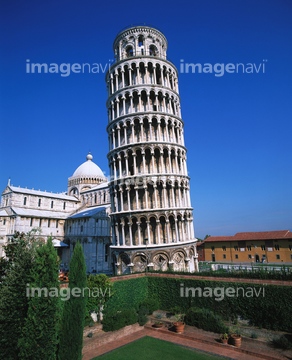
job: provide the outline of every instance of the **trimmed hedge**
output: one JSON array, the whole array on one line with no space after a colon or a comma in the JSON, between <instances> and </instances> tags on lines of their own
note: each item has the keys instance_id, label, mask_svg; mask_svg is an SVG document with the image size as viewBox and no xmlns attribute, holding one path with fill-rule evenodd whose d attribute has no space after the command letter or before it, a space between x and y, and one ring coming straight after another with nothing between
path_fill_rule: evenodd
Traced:
<instances>
[{"instance_id":1,"label":"trimmed hedge","mask_svg":"<svg viewBox=\"0 0 292 360\"><path fill-rule=\"evenodd\" d=\"M206 271L200 270L202 271L195 273L191 273L194 277L198 276L211 277L241 278L250 279L275 280L288 281L292 281L292 268L290 267L281 266L281 270L275 270L268 266L260 266L258 265L253 267L251 271L244 269L236 270L232 269L226 270L228 269L220 269L212 271L208 270ZM178 272L169 270L164 272L151 270L150 273L163 273L183 275L190 275L190 272Z\"/></svg>"},{"instance_id":2,"label":"trimmed hedge","mask_svg":"<svg viewBox=\"0 0 292 360\"><path fill-rule=\"evenodd\" d=\"M214 312L208 309L201 308L203 309L193 307L188 310L185 316L185 320L186 324L200 328L207 331L211 331L217 333L228 333L229 331L228 327L226 327L222 319L219 315L214 314Z\"/></svg>"},{"instance_id":3,"label":"trimmed hedge","mask_svg":"<svg viewBox=\"0 0 292 360\"><path fill-rule=\"evenodd\" d=\"M292 287L285 286L267 285L202 280L156 277L148 277L148 291L149 297L155 296L159 298L161 308L165 310L170 310L175 306L180 306L186 314L188 309L192 307L203 308L213 310L224 319L234 319L238 316L244 319L249 320L251 324L269 329L292 332L292 308L290 304L292 296ZM230 288L235 289L236 293L231 296L227 296L228 292ZM192 293L191 288L197 290Z\"/></svg>"},{"instance_id":4,"label":"trimmed hedge","mask_svg":"<svg viewBox=\"0 0 292 360\"><path fill-rule=\"evenodd\" d=\"M113 287L113 295L106 304L106 308L114 313L122 309L133 308L138 312L139 306L142 305L147 308L152 312L158 308L169 311L176 306L180 306L185 314L189 309L194 307L208 309L213 311L225 320L231 320L235 319L239 316L243 319L249 320L251 324L268 329L292 332L292 309L291 305L292 291L292 287L272 285L202 280L193 279L156 277L151 276L115 281ZM153 307L149 308L149 301L153 303ZM232 294L232 288L236 293ZM141 323L146 320L142 318Z\"/></svg>"},{"instance_id":5,"label":"trimmed hedge","mask_svg":"<svg viewBox=\"0 0 292 360\"><path fill-rule=\"evenodd\" d=\"M108 312L104 314L104 317L102 321L103 326L103 330L107 332L117 330L126 326L131 325L136 323L138 319L137 314L135 309L123 309L125 310L114 312Z\"/></svg>"},{"instance_id":6,"label":"trimmed hedge","mask_svg":"<svg viewBox=\"0 0 292 360\"><path fill-rule=\"evenodd\" d=\"M141 278L136 278L116 281L113 283L113 287L111 291L112 295L106 303L105 306L105 311L108 309L113 312L119 311L128 308L134 308L137 310L142 302L148 297L148 277L139 277Z\"/></svg>"}]
</instances>

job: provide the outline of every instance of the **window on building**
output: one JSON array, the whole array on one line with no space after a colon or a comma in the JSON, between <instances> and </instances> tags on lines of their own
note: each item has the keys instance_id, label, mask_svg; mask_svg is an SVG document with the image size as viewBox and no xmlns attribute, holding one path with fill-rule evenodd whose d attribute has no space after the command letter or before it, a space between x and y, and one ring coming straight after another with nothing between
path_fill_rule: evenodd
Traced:
<instances>
[{"instance_id":1,"label":"window on building","mask_svg":"<svg viewBox=\"0 0 292 360\"><path fill-rule=\"evenodd\" d=\"M247 250L250 251L251 251L251 246L247 246Z\"/></svg>"},{"instance_id":2,"label":"window on building","mask_svg":"<svg viewBox=\"0 0 292 360\"><path fill-rule=\"evenodd\" d=\"M138 45L139 47L143 46L143 36L140 35L138 38Z\"/></svg>"},{"instance_id":3,"label":"window on building","mask_svg":"<svg viewBox=\"0 0 292 360\"><path fill-rule=\"evenodd\" d=\"M48 227L50 227L51 221L52 220L48 219Z\"/></svg>"},{"instance_id":4,"label":"window on building","mask_svg":"<svg viewBox=\"0 0 292 360\"><path fill-rule=\"evenodd\" d=\"M291 252L292 248L292 245L289 245L289 249Z\"/></svg>"},{"instance_id":5,"label":"window on building","mask_svg":"<svg viewBox=\"0 0 292 360\"><path fill-rule=\"evenodd\" d=\"M226 251L226 246L222 246L222 250L225 251Z\"/></svg>"},{"instance_id":6,"label":"window on building","mask_svg":"<svg viewBox=\"0 0 292 360\"><path fill-rule=\"evenodd\" d=\"M42 206L41 205L41 199L39 199L38 202L38 207Z\"/></svg>"},{"instance_id":7,"label":"window on building","mask_svg":"<svg viewBox=\"0 0 292 360\"><path fill-rule=\"evenodd\" d=\"M66 202L64 202L63 204L63 208L65 211L66 207Z\"/></svg>"},{"instance_id":8,"label":"window on building","mask_svg":"<svg viewBox=\"0 0 292 360\"><path fill-rule=\"evenodd\" d=\"M226 254L223 254L223 259L226 259Z\"/></svg>"},{"instance_id":9,"label":"window on building","mask_svg":"<svg viewBox=\"0 0 292 360\"><path fill-rule=\"evenodd\" d=\"M128 46L126 50L127 57L129 57L133 56L133 48L130 46Z\"/></svg>"},{"instance_id":10,"label":"window on building","mask_svg":"<svg viewBox=\"0 0 292 360\"><path fill-rule=\"evenodd\" d=\"M108 261L109 251L109 244L106 244L105 247L105 257L104 261L107 262Z\"/></svg>"},{"instance_id":11,"label":"window on building","mask_svg":"<svg viewBox=\"0 0 292 360\"><path fill-rule=\"evenodd\" d=\"M261 245L261 248L264 252L265 250L265 245Z\"/></svg>"},{"instance_id":12,"label":"window on building","mask_svg":"<svg viewBox=\"0 0 292 360\"><path fill-rule=\"evenodd\" d=\"M26 205L27 201L27 197L24 197L23 205Z\"/></svg>"},{"instance_id":13,"label":"window on building","mask_svg":"<svg viewBox=\"0 0 292 360\"><path fill-rule=\"evenodd\" d=\"M236 254L235 257L235 259L238 259L238 254Z\"/></svg>"},{"instance_id":14,"label":"window on building","mask_svg":"<svg viewBox=\"0 0 292 360\"><path fill-rule=\"evenodd\" d=\"M59 222L60 221L56 220L56 228L58 228Z\"/></svg>"},{"instance_id":15,"label":"window on building","mask_svg":"<svg viewBox=\"0 0 292 360\"><path fill-rule=\"evenodd\" d=\"M32 228L33 224L33 218L31 218L30 221L30 225Z\"/></svg>"},{"instance_id":16,"label":"window on building","mask_svg":"<svg viewBox=\"0 0 292 360\"><path fill-rule=\"evenodd\" d=\"M39 227L41 227L42 223L42 219L39 219Z\"/></svg>"},{"instance_id":17,"label":"window on building","mask_svg":"<svg viewBox=\"0 0 292 360\"><path fill-rule=\"evenodd\" d=\"M238 251L239 247L238 249L238 246L234 246L234 250L237 251Z\"/></svg>"},{"instance_id":18,"label":"window on building","mask_svg":"<svg viewBox=\"0 0 292 360\"><path fill-rule=\"evenodd\" d=\"M280 246L277 244L275 244L274 248L275 246L275 250L280 250Z\"/></svg>"},{"instance_id":19,"label":"window on building","mask_svg":"<svg viewBox=\"0 0 292 360\"><path fill-rule=\"evenodd\" d=\"M290 256L290 257L292 261L292 253Z\"/></svg>"},{"instance_id":20,"label":"window on building","mask_svg":"<svg viewBox=\"0 0 292 360\"><path fill-rule=\"evenodd\" d=\"M82 233L83 231L83 225L81 225L80 230Z\"/></svg>"},{"instance_id":21,"label":"window on building","mask_svg":"<svg viewBox=\"0 0 292 360\"><path fill-rule=\"evenodd\" d=\"M252 259L252 257L250 253L248 256L248 259Z\"/></svg>"},{"instance_id":22,"label":"window on building","mask_svg":"<svg viewBox=\"0 0 292 360\"><path fill-rule=\"evenodd\" d=\"M3 225L6 225L6 219L3 219Z\"/></svg>"},{"instance_id":23,"label":"window on building","mask_svg":"<svg viewBox=\"0 0 292 360\"><path fill-rule=\"evenodd\" d=\"M277 261L278 260L280 260L280 255L278 253L276 256Z\"/></svg>"},{"instance_id":24,"label":"window on building","mask_svg":"<svg viewBox=\"0 0 292 360\"><path fill-rule=\"evenodd\" d=\"M106 193L104 191L103 197L103 201L105 204L106 198Z\"/></svg>"},{"instance_id":25,"label":"window on building","mask_svg":"<svg viewBox=\"0 0 292 360\"><path fill-rule=\"evenodd\" d=\"M157 51L155 46L154 45L150 45L149 50L149 55L152 56L157 56Z\"/></svg>"},{"instance_id":26,"label":"window on building","mask_svg":"<svg viewBox=\"0 0 292 360\"><path fill-rule=\"evenodd\" d=\"M54 204L53 200L52 202L51 200L51 208L53 208Z\"/></svg>"},{"instance_id":27,"label":"window on building","mask_svg":"<svg viewBox=\"0 0 292 360\"><path fill-rule=\"evenodd\" d=\"M215 249L214 245L213 247L212 245L211 250L214 251Z\"/></svg>"}]
</instances>

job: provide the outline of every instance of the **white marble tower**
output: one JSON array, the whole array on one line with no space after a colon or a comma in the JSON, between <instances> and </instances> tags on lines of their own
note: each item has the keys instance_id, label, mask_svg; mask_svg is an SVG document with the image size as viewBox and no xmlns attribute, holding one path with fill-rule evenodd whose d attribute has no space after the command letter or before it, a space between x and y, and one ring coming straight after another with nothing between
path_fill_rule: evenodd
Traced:
<instances>
[{"instance_id":1,"label":"white marble tower","mask_svg":"<svg viewBox=\"0 0 292 360\"><path fill-rule=\"evenodd\" d=\"M117 273L146 271L147 269L162 270L197 271L197 263L196 240L194 234L193 218L190 197L190 179L187 172L186 151L184 140L184 125L181 115L177 68L166 59L167 41L164 35L156 29L146 26L137 26L126 29L118 34L113 44L115 60L106 77L108 92L107 100L109 149L108 158L111 178L109 184L111 199L113 234L113 243L112 247Z\"/></svg>"}]
</instances>

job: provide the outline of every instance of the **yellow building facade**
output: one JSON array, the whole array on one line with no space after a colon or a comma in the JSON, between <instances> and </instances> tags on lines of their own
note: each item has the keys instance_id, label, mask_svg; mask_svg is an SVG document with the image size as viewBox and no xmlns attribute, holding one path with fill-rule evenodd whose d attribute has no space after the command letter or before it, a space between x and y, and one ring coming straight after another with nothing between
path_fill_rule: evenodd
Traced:
<instances>
[{"instance_id":1,"label":"yellow building facade","mask_svg":"<svg viewBox=\"0 0 292 360\"><path fill-rule=\"evenodd\" d=\"M288 230L283 230L281 231L255 232L248 232L238 233L233 236L210 236L202 243L198 245L199 260L201 261L235 263L261 263L292 263L292 233Z\"/></svg>"}]
</instances>

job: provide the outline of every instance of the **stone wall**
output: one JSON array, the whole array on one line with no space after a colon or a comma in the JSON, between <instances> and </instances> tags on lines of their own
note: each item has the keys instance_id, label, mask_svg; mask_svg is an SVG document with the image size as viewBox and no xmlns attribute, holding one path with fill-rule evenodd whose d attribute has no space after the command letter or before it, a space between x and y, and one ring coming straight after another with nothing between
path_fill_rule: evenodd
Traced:
<instances>
[{"instance_id":1,"label":"stone wall","mask_svg":"<svg viewBox=\"0 0 292 360\"><path fill-rule=\"evenodd\" d=\"M106 344L110 342L115 341L126 336L136 332L141 331L145 328L144 327L139 325L137 322L136 324L130 325L118 330L110 332L106 332L100 331L99 327L98 326L96 330L90 330L91 328L90 327L85 329L84 333L85 337L90 332L94 333L92 334L94 335L90 338L87 337L84 340L83 353L85 353L94 349L98 347Z\"/></svg>"}]
</instances>

